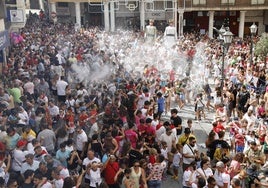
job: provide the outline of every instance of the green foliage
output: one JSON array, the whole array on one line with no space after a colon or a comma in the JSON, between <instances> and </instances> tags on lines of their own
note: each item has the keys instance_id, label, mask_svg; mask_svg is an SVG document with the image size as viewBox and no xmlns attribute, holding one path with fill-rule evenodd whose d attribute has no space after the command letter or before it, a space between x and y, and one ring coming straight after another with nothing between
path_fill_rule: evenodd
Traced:
<instances>
[{"instance_id":1,"label":"green foliage","mask_svg":"<svg viewBox=\"0 0 268 188\"><path fill-rule=\"evenodd\" d=\"M268 53L268 37L267 35L263 35L257 43L255 47L254 54L260 58L261 60L265 60Z\"/></svg>"}]
</instances>

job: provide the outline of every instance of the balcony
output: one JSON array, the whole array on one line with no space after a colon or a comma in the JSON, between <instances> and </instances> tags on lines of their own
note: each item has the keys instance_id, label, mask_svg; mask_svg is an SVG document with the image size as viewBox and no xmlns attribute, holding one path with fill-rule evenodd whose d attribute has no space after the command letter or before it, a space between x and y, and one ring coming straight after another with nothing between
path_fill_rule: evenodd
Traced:
<instances>
[{"instance_id":1,"label":"balcony","mask_svg":"<svg viewBox=\"0 0 268 188\"><path fill-rule=\"evenodd\" d=\"M191 11L196 11L201 10L199 11L214 10L223 10L227 11L228 10L258 10L256 9L261 10L268 9L268 0L178 0L178 4L185 4L185 9Z\"/></svg>"}]
</instances>

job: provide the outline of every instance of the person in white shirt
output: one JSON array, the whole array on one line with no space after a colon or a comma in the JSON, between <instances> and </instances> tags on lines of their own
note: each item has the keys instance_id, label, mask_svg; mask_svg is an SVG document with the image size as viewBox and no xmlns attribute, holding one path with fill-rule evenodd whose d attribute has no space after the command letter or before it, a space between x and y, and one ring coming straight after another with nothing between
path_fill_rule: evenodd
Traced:
<instances>
[{"instance_id":1,"label":"person in white shirt","mask_svg":"<svg viewBox=\"0 0 268 188\"><path fill-rule=\"evenodd\" d=\"M101 173L103 169L103 165L98 163L94 161L93 163L92 161L92 164L87 166L86 175L90 176L89 177L90 183L90 187L92 188L99 187L99 186L102 182L102 180Z\"/></svg>"},{"instance_id":2,"label":"person in white shirt","mask_svg":"<svg viewBox=\"0 0 268 188\"><path fill-rule=\"evenodd\" d=\"M255 128L255 123L257 119L257 118L253 113L253 112L252 108L249 108L247 112L247 113L244 114L243 119L247 120L248 123L246 131L247 130L249 132L253 131Z\"/></svg>"},{"instance_id":3,"label":"person in white shirt","mask_svg":"<svg viewBox=\"0 0 268 188\"><path fill-rule=\"evenodd\" d=\"M61 75L60 80L58 80L56 84L58 99L60 102L65 102L66 100L66 89L68 88L68 84L65 80L64 82L64 76L62 76Z\"/></svg>"},{"instance_id":4,"label":"person in white shirt","mask_svg":"<svg viewBox=\"0 0 268 188\"><path fill-rule=\"evenodd\" d=\"M210 162L208 158L204 158L204 160L203 158L200 164L200 168L197 169L196 172L207 181L208 177L209 177L213 176L213 172L211 168L208 166L210 166Z\"/></svg>"},{"instance_id":5,"label":"person in white shirt","mask_svg":"<svg viewBox=\"0 0 268 188\"><path fill-rule=\"evenodd\" d=\"M48 105L49 103L48 109L50 114L52 118L56 117L60 114L59 111L59 107L55 105L55 104L54 100L50 99L52 100L49 100Z\"/></svg>"},{"instance_id":6,"label":"person in white shirt","mask_svg":"<svg viewBox=\"0 0 268 188\"><path fill-rule=\"evenodd\" d=\"M34 87L35 89L34 83L32 81L31 82L29 78L26 78L25 80L26 82L23 87L25 92L28 92L32 97L34 93Z\"/></svg>"},{"instance_id":7,"label":"person in white shirt","mask_svg":"<svg viewBox=\"0 0 268 188\"><path fill-rule=\"evenodd\" d=\"M52 170L51 177L52 175L53 181L52 179L52 183L54 187L55 188L63 188L63 185L64 181L62 177L60 175L60 171L56 168L58 167L54 167Z\"/></svg>"},{"instance_id":8,"label":"person in white shirt","mask_svg":"<svg viewBox=\"0 0 268 188\"><path fill-rule=\"evenodd\" d=\"M161 141L159 140L161 135L165 133L166 131L166 126L168 126L171 124L167 121L163 123L163 122L161 119L158 126L157 124L156 131L156 137L155 138L157 142Z\"/></svg>"},{"instance_id":9,"label":"person in white shirt","mask_svg":"<svg viewBox=\"0 0 268 188\"><path fill-rule=\"evenodd\" d=\"M166 132L160 136L159 141L161 142L165 142L167 143L167 147L169 152L171 151L172 146L175 146L176 140L176 138L174 134L172 134L172 129L169 127L167 127L166 130Z\"/></svg>"},{"instance_id":10,"label":"person in white shirt","mask_svg":"<svg viewBox=\"0 0 268 188\"><path fill-rule=\"evenodd\" d=\"M88 148L85 148L86 143L88 142L88 138L85 132L81 127L82 126L78 126L77 128L76 126L76 133L77 133L75 141L76 149L79 155L79 156L83 158L85 153L83 152Z\"/></svg>"},{"instance_id":11,"label":"person in white shirt","mask_svg":"<svg viewBox=\"0 0 268 188\"><path fill-rule=\"evenodd\" d=\"M92 150L88 150L87 155L87 156L83 161L82 165L84 169L87 169L88 165L90 165L94 162L98 163L96 164L101 163L101 160L99 158L95 157L95 152ZM85 178L85 182L90 182L90 177L88 173L86 173Z\"/></svg>"},{"instance_id":12,"label":"person in white shirt","mask_svg":"<svg viewBox=\"0 0 268 188\"><path fill-rule=\"evenodd\" d=\"M21 167L24 161L25 161L25 157L28 153L28 151L23 151L23 150L27 144L27 141L23 140L19 140L16 147L13 151L13 157L12 164L11 166L13 171L17 172L19 174L21 170Z\"/></svg>"},{"instance_id":13,"label":"person in white shirt","mask_svg":"<svg viewBox=\"0 0 268 188\"><path fill-rule=\"evenodd\" d=\"M28 124L29 120L29 116L27 112L25 111L23 107L18 107L18 116L19 118L18 125L23 126L27 124Z\"/></svg>"},{"instance_id":14,"label":"person in white shirt","mask_svg":"<svg viewBox=\"0 0 268 188\"><path fill-rule=\"evenodd\" d=\"M192 188L193 184L196 184L197 182L197 174L195 170L196 166L196 162L194 160L193 162L189 164L187 168L184 172L183 174L183 178L182 182L183 188Z\"/></svg>"},{"instance_id":15,"label":"person in white shirt","mask_svg":"<svg viewBox=\"0 0 268 188\"><path fill-rule=\"evenodd\" d=\"M21 174L25 174L23 173L27 170L32 170L34 171L38 169L39 167L39 161L34 160L34 155L30 153L26 155L25 156L25 161L21 166Z\"/></svg>"},{"instance_id":16,"label":"person in white shirt","mask_svg":"<svg viewBox=\"0 0 268 188\"><path fill-rule=\"evenodd\" d=\"M223 162L221 161L220 161L216 163L216 169L214 175L214 177L218 186L222 188L229 188L230 186L230 176L225 170L225 166Z\"/></svg>"},{"instance_id":17,"label":"person in white shirt","mask_svg":"<svg viewBox=\"0 0 268 188\"><path fill-rule=\"evenodd\" d=\"M199 155L198 148L196 144L196 140L195 137L189 137L189 144L185 144L183 147L183 171L187 169L188 165L192 163L192 162L196 160L195 159L199 157Z\"/></svg>"},{"instance_id":18,"label":"person in white shirt","mask_svg":"<svg viewBox=\"0 0 268 188\"><path fill-rule=\"evenodd\" d=\"M91 137L95 134L98 134L99 132L99 127L98 122L96 122L91 126L90 131L88 137L91 138L93 138Z\"/></svg>"}]
</instances>

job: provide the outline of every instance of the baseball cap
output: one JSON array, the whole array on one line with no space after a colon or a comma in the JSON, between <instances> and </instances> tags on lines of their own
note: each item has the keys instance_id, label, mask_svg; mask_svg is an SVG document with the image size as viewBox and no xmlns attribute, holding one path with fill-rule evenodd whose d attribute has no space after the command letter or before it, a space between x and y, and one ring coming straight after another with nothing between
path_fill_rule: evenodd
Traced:
<instances>
[{"instance_id":1,"label":"baseball cap","mask_svg":"<svg viewBox=\"0 0 268 188\"><path fill-rule=\"evenodd\" d=\"M190 134L191 132L190 128L186 127L184 131L185 134Z\"/></svg>"},{"instance_id":2,"label":"baseball cap","mask_svg":"<svg viewBox=\"0 0 268 188\"><path fill-rule=\"evenodd\" d=\"M26 145L27 143L27 141L25 140L19 140L17 143L17 147L22 147Z\"/></svg>"}]
</instances>

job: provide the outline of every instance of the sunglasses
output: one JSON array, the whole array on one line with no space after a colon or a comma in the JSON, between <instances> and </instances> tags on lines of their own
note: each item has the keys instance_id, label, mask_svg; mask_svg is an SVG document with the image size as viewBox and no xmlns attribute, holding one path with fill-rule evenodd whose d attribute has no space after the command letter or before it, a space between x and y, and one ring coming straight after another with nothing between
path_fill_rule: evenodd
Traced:
<instances>
[{"instance_id":1,"label":"sunglasses","mask_svg":"<svg viewBox=\"0 0 268 188\"><path fill-rule=\"evenodd\" d=\"M134 165L134 167L139 167L141 165Z\"/></svg>"}]
</instances>

